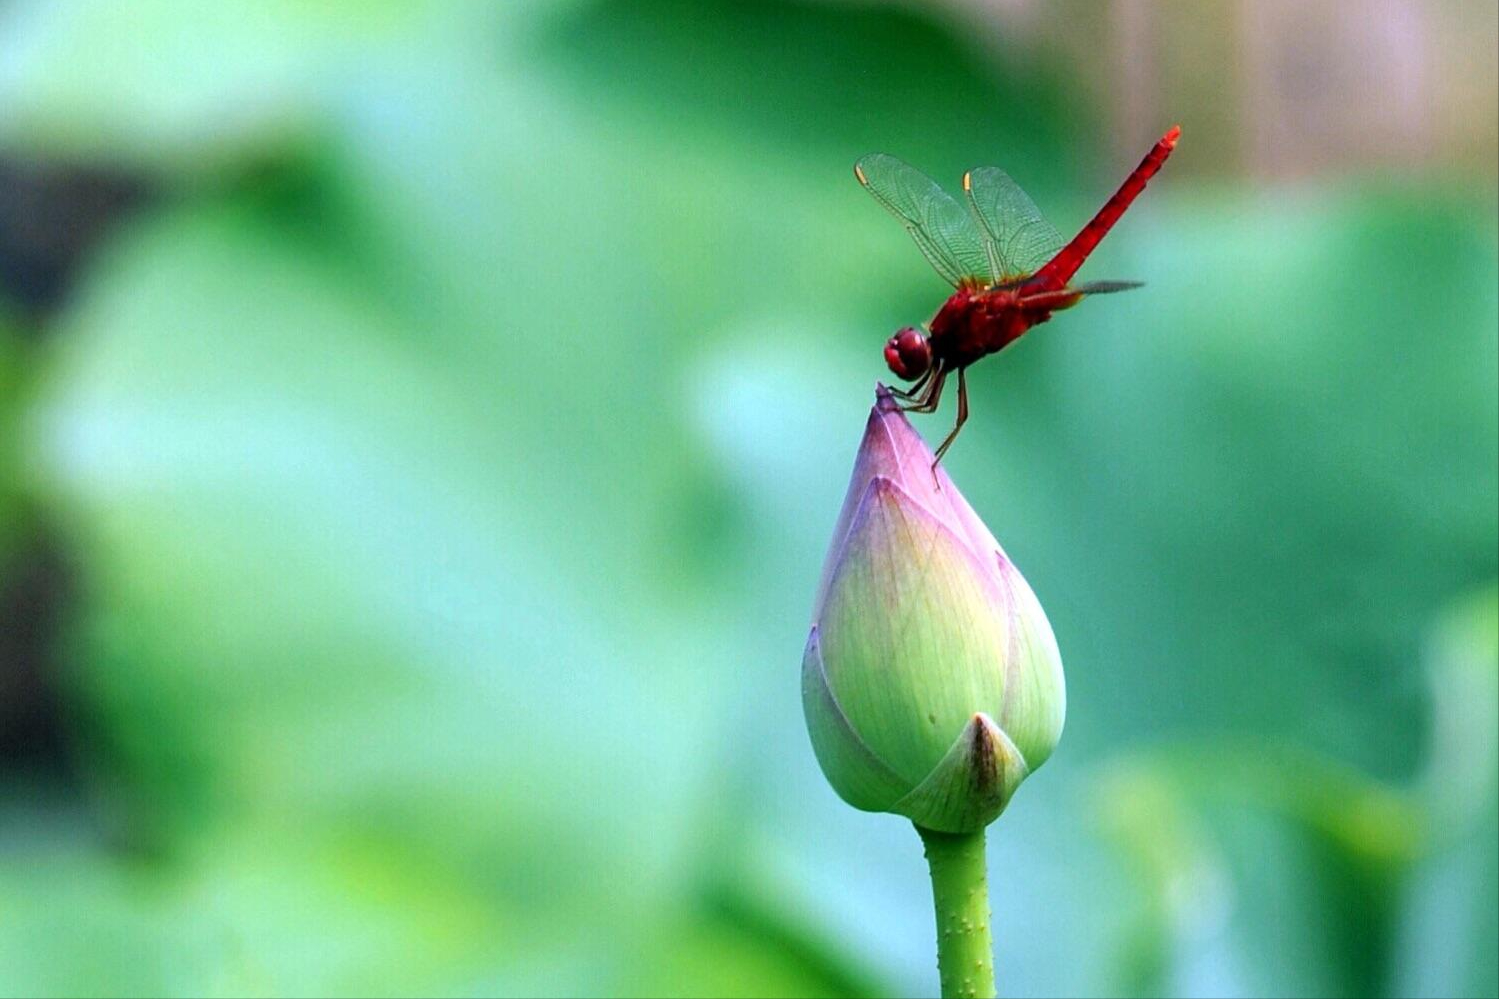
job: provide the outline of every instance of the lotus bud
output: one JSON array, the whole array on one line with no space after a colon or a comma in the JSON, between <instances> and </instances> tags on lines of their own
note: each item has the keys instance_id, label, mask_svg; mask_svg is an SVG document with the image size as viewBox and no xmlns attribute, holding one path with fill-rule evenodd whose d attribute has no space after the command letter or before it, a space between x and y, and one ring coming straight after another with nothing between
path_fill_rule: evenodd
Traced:
<instances>
[{"instance_id":1,"label":"lotus bud","mask_svg":"<svg viewBox=\"0 0 1499 999\"><path fill-rule=\"evenodd\" d=\"M859 809L901 814L926 829L955 834L979 831L1001 814L1019 784L1049 757L1062 731L1066 698L1060 657L1052 630L1032 590L906 419L887 388L879 386L824 567L803 662L803 704L814 750L824 774L842 799Z\"/></svg>"}]
</instances>

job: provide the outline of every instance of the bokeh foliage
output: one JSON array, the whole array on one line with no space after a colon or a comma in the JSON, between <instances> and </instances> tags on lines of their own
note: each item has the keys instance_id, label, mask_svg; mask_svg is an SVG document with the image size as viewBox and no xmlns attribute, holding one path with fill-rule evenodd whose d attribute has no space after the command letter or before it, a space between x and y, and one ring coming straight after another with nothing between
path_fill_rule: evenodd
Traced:
<instances>
[{"instance_id":1,"label":"bokeh foliage","mask_svg":"<svg viewBox=\"0 0 1499 999\"><path fill-rule=\"evenodd\" d=\"M21 993L907 994L933 988L928 900L916 837L898 820L852 813L823 785L802 729L797 673L810 599L889 328L927 317L942 286L847 173L856 155L884 147L952 180L968 165L1000 162L1065 229L1078 224L1122 173L1057 63L979 50L950 22L893 8L791 3L215 4L161 2L16 4L0 12L0 141L12 157L103 165L145 178L157 194L93 255L40 347L0 330L0 562L29 517L55 525L79 574L62 641L81 786L61 795L19 778L0 784L0 989ZM1013 994L1493 994L1495 970L1496 340L1499 311L1493 193L1456 177L1360 178L1265 190L1193 177L1191 121L1177 158L1088 269L1091 276L1148 278L1147 290L1079 308L974 373L975 418L947 464L1043 599L1068 663L1069 732L991 836L999 980Z\"/></svg>"}]
</instances>

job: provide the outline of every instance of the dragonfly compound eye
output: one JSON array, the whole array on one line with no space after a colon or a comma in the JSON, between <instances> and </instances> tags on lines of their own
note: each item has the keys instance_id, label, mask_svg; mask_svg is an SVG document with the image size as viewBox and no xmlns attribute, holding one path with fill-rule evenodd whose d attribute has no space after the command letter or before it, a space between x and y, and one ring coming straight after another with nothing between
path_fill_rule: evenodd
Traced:
<instances>
[{"instance_id":1,"label":"dragonfly compound eye","mask_svg":"<svg viewBox=\"0 0 1499 999\"><path fill-rule=\"evenodd\" d=\"M884 351L885 358L891 371L901 379L914 380L925 374L931 365L932 355L929 341L921 332L910 326L900 330L887 341Z\"/></svg>"}]
</instances>

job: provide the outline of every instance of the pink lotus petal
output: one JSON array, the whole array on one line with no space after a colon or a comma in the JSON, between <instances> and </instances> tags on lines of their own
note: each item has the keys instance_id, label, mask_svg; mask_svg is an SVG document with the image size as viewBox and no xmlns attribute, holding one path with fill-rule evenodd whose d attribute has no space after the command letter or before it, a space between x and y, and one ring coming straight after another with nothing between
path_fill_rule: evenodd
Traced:
<instances>
[{"instance_id":1,"label":"pink lotus petal","mask_svg":"<svg viewBox=\"0 0 1499 999\"><path fill-rule=\"evenodd\" d=\"M853 517L871 480L885 478L899 485L905 496L966 542L984 566L997 567L992 553L1004 554L997 541L939 465L933 472L934 454L903 413L887 387L877 383L876 396L856 458L849 485L825 562L814 605L813 621L820 617L830 579L841 557Z\"/></svg>"}]
</instances>

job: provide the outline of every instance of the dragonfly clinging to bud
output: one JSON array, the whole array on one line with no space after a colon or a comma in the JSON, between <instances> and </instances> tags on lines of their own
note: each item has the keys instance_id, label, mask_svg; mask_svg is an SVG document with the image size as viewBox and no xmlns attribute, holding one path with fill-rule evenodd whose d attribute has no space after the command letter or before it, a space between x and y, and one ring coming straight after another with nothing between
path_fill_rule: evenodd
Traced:
<instances>
[{"instance_id":1,"label":"dragonfly clinging to bud","mask_svg":"<svg viewBox=\"0 0 1499 999\"><path fill-rule=\"evenodd\" d=\"M925 328L904 327L887 340L883 354L892 373L911 384L898 392L912 412L935 411L947 376L956 371L958 383L957 423L934 454L939 462L968 418L965 368L983 357L1001 350L1059 310L1072 307L1089 295L1117 292L1141 286L1134 281L1099 281L1071 284L1072 277L1173 151L1181 130L1175 126L1161 138L1092 220L1066 245L1057 229L1043 218L1033 202L1005 172L995 167L974 168L963 176L965 207L927 176L894 157L879 152L860 159L854 168L857 181L902 223L936 271L956 289Z\"/></svg>"}]
</instances>

